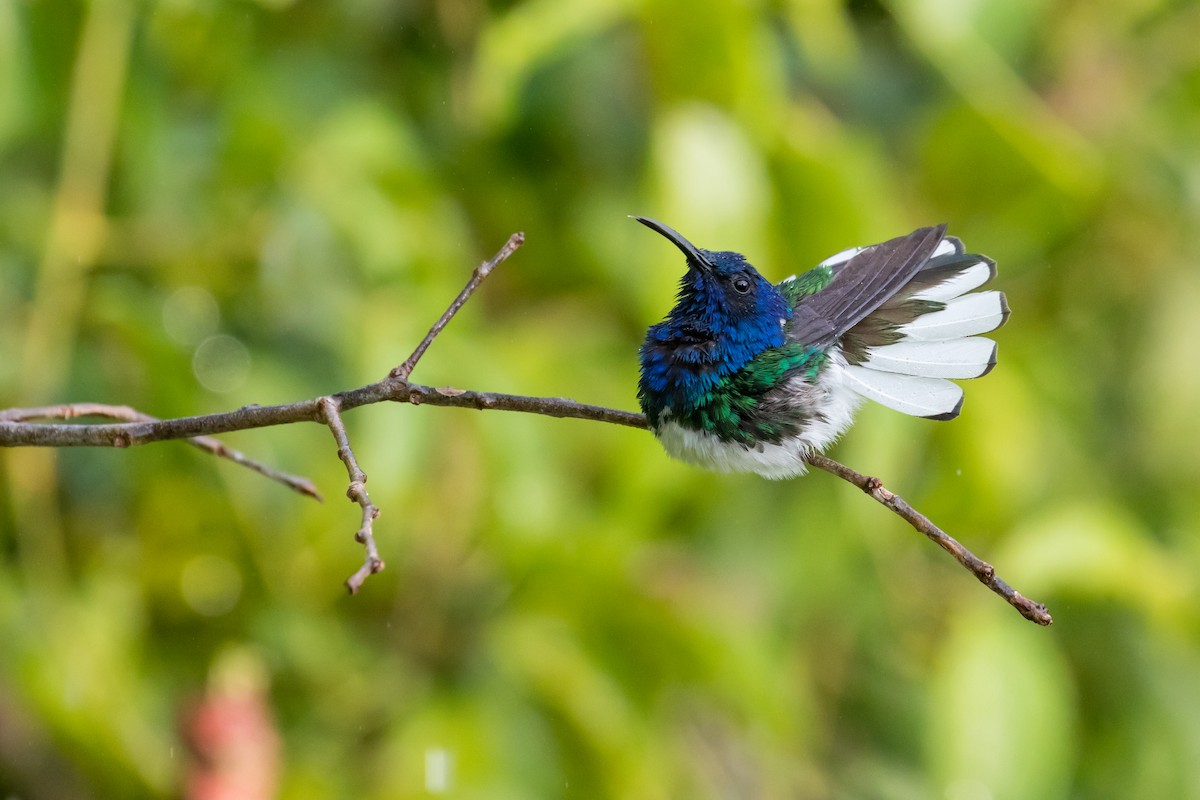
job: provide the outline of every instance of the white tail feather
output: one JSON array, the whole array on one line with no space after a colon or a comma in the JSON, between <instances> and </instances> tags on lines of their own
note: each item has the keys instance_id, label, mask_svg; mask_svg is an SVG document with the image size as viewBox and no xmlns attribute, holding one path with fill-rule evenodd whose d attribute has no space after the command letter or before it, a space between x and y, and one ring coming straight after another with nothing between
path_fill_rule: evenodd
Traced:
<instances>
[{"instance_id":1,"label":"white tail feather","mask_svg":"<svg viewBox=\"0 0 1200 800\"><path fill-rule=\"evenodd\" d=\"M931 260L943 256L962 253L964 249L960 240L955 237L951 236L943 239L938 245L931 257Z\"/></svg>"},{"instance_id":2,"label":"white tail feather","mask_svg":"<svg viewBox=\"0 0 1200 800\"><path fill-rule=\"evenodd\" d=\"M980 337L967 337L949 341L927 342L904 341L894 344L870 349L867 360L861 365L871 369L922 377L966 379L979 377L987 373L995 365L996 345L992 340Z\"/></svg>"},{"instance_id":3,"label":"white tail feather","mask_svg":"<svg viewBox=\"0 0 1200 800\"><path fill-rule=\"evenodd\" d=\"M917 299L945 302L956 298L981 286L991 279L995 268L989 262L980 261L969 265L949 279L912 296Z\"/></svg>"},{"instance_id":4,"label":"white tail feather","mask_svg":"<svg viewBox=\"0 0 1200 800\"><path fill-rule=\"evenodd\" d=\"M968 295L951 300L944 309L926 314L898 329L906 338L916 341L942 341L989 332L999 327L1006 319L1007 307L1003 293L998 291L988 291Z\"/></svg>"},{"instance_id":5,"label":"white tail feather","mask_svg":"<svg viewBox=\"0 0 1200 800\"><path fill-rule=\"evenodd\" d=\"M920 377L877 371L857 366L846 366L844 374L847 385L856 392L866 398L892 409L908 415L949 419L958 414L963 398L963 390L958 385L939 378Z\"/></svg>"}]
</instances>

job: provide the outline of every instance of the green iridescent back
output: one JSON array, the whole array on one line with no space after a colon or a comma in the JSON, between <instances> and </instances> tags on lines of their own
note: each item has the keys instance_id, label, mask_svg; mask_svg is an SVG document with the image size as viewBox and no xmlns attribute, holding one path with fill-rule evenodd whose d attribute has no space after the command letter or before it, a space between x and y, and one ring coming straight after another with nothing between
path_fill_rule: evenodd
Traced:
<instances>
[{"instance_id":1,"label":"green iridescent back","mask_svg":"<svg viewBox=\"0 0 1200 800\"><path fill-rule=\"evenodd\" d=\"M815 267L796 277L779 283L775 286L785 297L793 307L801 298L815 294L828 287L833 278L834 271L831 266L822 265Z\"/></svg>"}]
</instances>

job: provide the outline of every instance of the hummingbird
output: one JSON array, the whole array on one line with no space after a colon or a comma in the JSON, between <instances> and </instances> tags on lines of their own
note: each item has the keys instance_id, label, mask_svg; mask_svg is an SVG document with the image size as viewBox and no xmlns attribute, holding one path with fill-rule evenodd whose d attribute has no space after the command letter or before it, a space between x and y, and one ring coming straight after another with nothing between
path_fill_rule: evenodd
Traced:
<instances>
[{"instance_id":1,"label":"hummingbird","mask_svg":"<svg viewBox=\"0 0 1200 800\"><path fill-rule=\"evenodd\" d=\"M804 474L807 454L824 450L849 428L864 398L909 415L944 421L958 417L963 403L963 388L949 380L982 377L995 366L997 346L980 335L1002 327L1010 313L1004 293L996 290L976 292L997 274L994 260L967 252L959 239L946 235L946 225L924 227L883 243L844 250L803 273L772 285L738 252L700 249L666 224L636 215L634 219L662 235L684 254L687 266L674 306L663 321L650 327L640 350L639 402L653 433L672 457L720 472L752 472L774 480Z\"/></svg>"}]
</instances>

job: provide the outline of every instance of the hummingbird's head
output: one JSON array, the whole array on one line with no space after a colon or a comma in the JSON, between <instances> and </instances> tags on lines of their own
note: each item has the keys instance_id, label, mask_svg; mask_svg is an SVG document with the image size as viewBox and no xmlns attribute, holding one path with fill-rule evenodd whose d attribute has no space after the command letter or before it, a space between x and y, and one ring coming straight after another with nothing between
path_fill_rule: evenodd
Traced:
<instances>
[{"instance_id":1,"label":"hummingbird's head","mask_svg":"<svg viewBox=\"0 0 1200 800\"><path fill-rule=\"evenodd\" d=\"M763 351L784 344L783 326L791 316L790 306L785 297L739 253L728 251L711 251L696 247L671 227L651 219L635 215L634 219L659 233L673 243L686 257L688 270L682 279L676 304L663 322L651 328L642 349L643 371L653 389L670 391L672 383L686 394L706 391L709 382L734 373Z\"/></svg>"},{"instance_id":2,"label":"hummingbird's head","mask_svg":"<svg viewBox=\"0 0 1200 800\"><path fill-rule=\"evenodd\" d=\"M783 323L791 314L789 306L782 294L751 265L742 254L730 251L710 251L697 247L672 228L653 219L638 216L634 219L659 233L673 243L686 257L688 270L682 279L676 305L669 318L705 328L718 335L744 328L743 335L734 337L756 339L761 349L783 343L780 332Z\"/></svg>"}]
</instances>

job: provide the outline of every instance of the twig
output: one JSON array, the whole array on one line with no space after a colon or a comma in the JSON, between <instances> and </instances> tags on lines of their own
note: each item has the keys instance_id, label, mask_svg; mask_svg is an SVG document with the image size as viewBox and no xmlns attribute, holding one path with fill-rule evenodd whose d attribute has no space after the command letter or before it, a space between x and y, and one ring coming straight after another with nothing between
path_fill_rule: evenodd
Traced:
<instances>
[{"instance_id":1,"label":"twig","mask_svg":"<svg viewBox=\"0 0 1200 800\"><path fill-rule=\"evenodd\" d=\"M857 486L878 502L891 510L951 555L983 584L1003 598L1027 619L1043 626L1051 625L1053 621L1047 608L1042 604L1025 597L998 576L993 566L979 558L955 539L943 531L925 516L914 509L902 498L884 487L878 478L866 476L820 453L811 453L805 458L808 463Z\"/></svg>"},{"instance_id":2,"label":"twig","mask_svg":"<svg viewBox=\"0 0 1200 800\"><path fill-rule=\"evenodd\" d=\"M0 422L27 422L38 419L72 419L81 417L96 416L133 422L161 422L156 418L126 406L117 406L86 402L39 407L0 410ZM187 443L203 451L246 467L299 493L323 503L323 498L312 482L306 478L278 470L255 460L209 436L195 436L187 439ZM74 425L60 426L69 429L81 427ZM51 426L37 425L42 428Z\"/></svg>"},{"instance_id":3,"label":"twig","mask_svg":"<svg viewBox=\"0 0 1200 800\"><path fill-rule=\"evenodd\" d=\"M478 287L497 266L509 257L524 244L525 238L523 232L515 232L492 259L484 262L474 270L468 282L406 360L389 373L390 378L406 381L420 359L431 344L467 301Z\"/></svg>"},{"instance_id":4,"label":"twig","mask_svg":"<svg viewBox=\"0 0 1200 800\"><path fill-rule=\"evenodd\" d=\"M365 487L367 476L358 465L341 416L338 402L334 397L327 396L316 399L323 420L330 430L338 446L337 456L345 464L350 482L346 493L348 498L362 508L361 524L354 537L356 541L364 545L365 555L363 566L344 582L351 595L357 593L368 577L383 570L386 566L379 555L373 532L373 523L380 513L379 509L371 503Z\"/></svg>"},{"instance_id":5,"label":"twig","mask_svg":"<svg viewBox=\"0 0 1200 800\"><path fill-rule=\"evenodd\" d=\"M642 414L580 403L566 398L524 396L412 384L407 380L420 358L490 272L512 254L524 241L523 234L515 233L493 258L477 267L463 289L409 357L380 381L355 389L290 404L271 406L250 405L228 413L160 420L123 407L76 404L68 406L0 411L0 446L79 446L126 447L173 439L189 439L193 444L206 435L300 422L320 422L329 428L338 444L338 455L346 466L350 480L347 496L362 508L362 524L354 537L366 548L364 565L345 582L352 595L360 589L367 577L384 569L373 535L373 522L380 512L370 501L365 488L366 476L358 466L341 418L343 412L365 405L388 401L413 404L532 413L546 416L581 419L645 429L648 425ZM979 580L1033 622L1044 626L1053 623L1046 606L1023 596L996 575L995 570L874 478L863 475L819 453L809 454L807 462L858 487L943 548ZM98 414L132 421L107 424L47 424L27 422L32 418L67 418L86 414ZM208 450L251 467L249 460L217 443L218 449ZM254 464L253 468L278 480L281 474ZM106 414L96 409L120 412Z\"/></svg>"}]
</instances>

